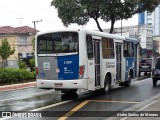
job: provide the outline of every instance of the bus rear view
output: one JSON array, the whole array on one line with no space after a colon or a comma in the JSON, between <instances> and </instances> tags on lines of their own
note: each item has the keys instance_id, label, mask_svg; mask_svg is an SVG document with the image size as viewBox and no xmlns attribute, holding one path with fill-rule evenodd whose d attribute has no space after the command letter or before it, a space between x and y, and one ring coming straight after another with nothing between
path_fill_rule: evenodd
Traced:
<instances>
[{"instance_id":1,"label":"bus rear view","mask_svg":"<svg viewBox=\"0 0 160 120\"><path fill-rule=\"evenodd\" d=\"M80 75L83 75L84 70L83 66L79 66L79 37L78 32L72 32L69 31L65 32L57 32L41 34L37 36L36 43L36 64L37 82L37 86L40 88L51 88L60 89L63 93L70 92L76 92L78 88L78 84L84 80L80 81L79 82ZM82 69L82 70L80 74L79 69Z\"/></svg>"}]
</instances>

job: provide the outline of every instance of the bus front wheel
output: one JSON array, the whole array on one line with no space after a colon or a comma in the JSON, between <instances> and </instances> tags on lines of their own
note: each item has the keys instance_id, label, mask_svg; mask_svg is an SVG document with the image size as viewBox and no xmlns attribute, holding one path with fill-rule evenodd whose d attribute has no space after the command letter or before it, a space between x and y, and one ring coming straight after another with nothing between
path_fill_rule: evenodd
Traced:
<instances>
[{"instance_id":1,"label":"bus front wheel","mask_svg":"<svg viewBox=\"0 0 160 120\"><path fill-rule=\"evenodd\" d=\"M110 77L107 75L105 79L104 88L104 93L108 93L110 90L111 89L110 84Z\"/></svg>"}]
</instances>

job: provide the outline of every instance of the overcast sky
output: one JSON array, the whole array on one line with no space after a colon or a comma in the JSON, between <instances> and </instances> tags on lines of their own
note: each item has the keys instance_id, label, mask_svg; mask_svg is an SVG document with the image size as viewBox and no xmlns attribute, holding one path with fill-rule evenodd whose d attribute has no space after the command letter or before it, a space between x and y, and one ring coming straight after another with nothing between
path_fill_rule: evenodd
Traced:
<instances>
[{"instance_id":1,"label":"overcast sky","mask_svg":"<svg viewBox=\"0 0 160 120\"><path fill-rule=\"evenodd\" d=\"M64 27L60 19L58 18L57 11L52 5L52 8L50 4L52 0L0 0L1 7L0 8L0 26L10 26L14 27L25 26L29 26L33 28L34 26L35 25L31 22L34 21L43 19L41 20L43 21L36 24L36 28L41 31L52 30L61 28L65 28ZM137 25L138 23L138 15L136 15L131 18L132 19L124 20L123 19L122 25L124 26ZM90 20L90 22L86 25L82 27L89 29L96 30L97 30L97 27L95 22L93 21L95 20ZM110 23L106 23L100 20L100 24L103 29L110 28ZM73 24L68 27L76 28L80 28L83 26L78 26L75 24ZM118 20L115 24L115 27L119 27L121 26L121 22L119 21Z\"/></svg>"}]
</instances>

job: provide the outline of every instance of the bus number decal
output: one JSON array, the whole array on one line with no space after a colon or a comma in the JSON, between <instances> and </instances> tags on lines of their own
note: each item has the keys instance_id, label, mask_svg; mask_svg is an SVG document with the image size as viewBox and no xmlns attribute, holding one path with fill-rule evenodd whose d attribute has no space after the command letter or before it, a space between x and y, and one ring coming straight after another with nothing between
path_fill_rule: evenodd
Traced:
<instances>
[{"instance_id":1,"label":"bus number decal","mask_svg":"<svg viewBox=\"0 0 160 120\"><path fill-rule=\"evenodd\" d=\"M72 64L72 61L64 61L64 64Z\"/></svg>"}]
</instances>

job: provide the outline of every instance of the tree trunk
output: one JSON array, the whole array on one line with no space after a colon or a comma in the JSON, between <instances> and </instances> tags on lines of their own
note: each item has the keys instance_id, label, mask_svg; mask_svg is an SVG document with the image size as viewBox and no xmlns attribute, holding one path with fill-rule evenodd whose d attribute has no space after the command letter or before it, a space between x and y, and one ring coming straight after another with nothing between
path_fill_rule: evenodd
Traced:
<instances>
[{"instance_id":1,"label":"tree trunk","mask_svg":"<svg viewBox=\"0 0 160 120\"><path fill-rule=\"evenodd\" d=\"M103 32L103 30L102 30L98 21L98 19L94 19L96 22L98 28L100 32Z\"/></svg>"},{"instance_id":2,"label":"tree trunk","mask_svg":"<svg viewBox=\"0 0 160 120\"><path fill-rule=\"evenodd\" d=\"M2 68L5 68L6 66L6 60L2 60Z\"/></svg>"},{"instance_id":3,"label":"tree trunk","mask_svg":"<svg viewBox=\"0 0 160 120\"><path fill-rule=\"evenodd\" d=\"M111 27L109 33L111 33L112 34L114 29L115 19L115 18L112 14L111 17Z\"/></svg>"}]
</instances>

